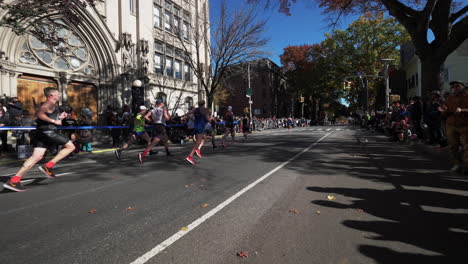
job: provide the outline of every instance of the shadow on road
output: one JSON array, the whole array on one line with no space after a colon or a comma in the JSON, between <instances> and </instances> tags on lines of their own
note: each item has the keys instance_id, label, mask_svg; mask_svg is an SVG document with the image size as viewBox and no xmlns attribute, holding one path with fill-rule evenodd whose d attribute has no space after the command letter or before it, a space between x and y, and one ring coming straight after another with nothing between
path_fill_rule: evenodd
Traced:
<instances>
[{"instance_id":1,"label":"shadow on road","mask_svg":"<svg viewBox=\"0 0 468 264\"><path fill-rule=\"evenodd\" d=\"M312 187L307 187L307 190L320 193L342 195L351 199L351 203L342 203L326 200L313 200L313 204L336 209L360 209L379 220L345 220L341 223L348 228L371 234L368 239L378 241L388 241L404 243L418 248L409 252L404 252L408 248L401 249L397 246L392 248L372 245L359 245L358 249L360 253L373 259L378 263L464 263L468 255L466 248L468 241L468 200L466 195L468 191L468 182L463 177L446 173L446 161L436 160L432 157L411 151L408 147L373 138L373 143L363 143L358 140L358 144L336 144L331 143L327 145L329 155L343 155L341 160L329 160L325 162L315 162L314 174L324 175L332 167L347 176L384 184L382 188ZM358 135L358 137L371 137L371 135Z\"/></svg>"}]
</instances>

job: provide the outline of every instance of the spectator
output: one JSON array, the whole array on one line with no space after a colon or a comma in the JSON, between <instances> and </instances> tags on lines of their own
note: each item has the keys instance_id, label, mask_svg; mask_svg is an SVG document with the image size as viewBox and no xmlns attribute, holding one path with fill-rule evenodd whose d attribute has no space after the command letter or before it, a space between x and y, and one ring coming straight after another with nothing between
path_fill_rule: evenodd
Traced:
<instances>
[{"instance_id":1,"label":"spectator","mask_svg":"<svg viewBox=\"0 0 468 264\"><path fill-rule=\"evenodd\" d=\"M80 132L80 143L84 152L92 152L92 147L93 137L92 133L90 129L81 129ZM90 126L91 124L91 122L85 117L80 121L80 125L83 126Z\"/></svg>"},{"instance_id":2,"label":"spectator","mask_svg":"<svg viewBox=\"0 0 468 264\"><path fill-rule=\"evenodd\" d=\"M92 110L90 109L90 105L87 101L87 103L85 103L85 107L81 109L81 113L80 114L81 118L87 119L87 120L91 121L93 118L94 114Z\"/></svg>"},{"instance_id":3,"label":"spectator","mask_svg":"<svg viewBox=\"0 0 468 264\"><path fill-rule=\"evenodd\" d=\"M8 131L6 130L0 130L0 140L2 141L2 145L0 147L0 155L2 151L5 152L7 152L8 148L7 141L7 135ZM8 126L9 122L8 118L7 118L5 110L4 112L2 107L1 109L0 107L0 127Z\"/></svg>"},{"instance_id":4,"label":"spectator","mask_svg":"<svg viewBox=\"0 0 468 264\"><path fill-rule=\"evenodd\" d=\"M447 133L450 155L450 161L453 166L451 170L455 172L466 172L468 164L468 113L464 111L462 112L457 110L464 109L468 109L468 96L464 94L464 84L460 81L453 81L450 82L452 94L447 99L443 108L445 110L444 113L447 117L446 125L447 127ZM463 147L465 153L460 153L460 147Z\"/></svg>"},{"instance_id":5,"label":"spectator","mask_svg":"<svg viewBox=\"0 0 468 264\"><path fill-rule=\"evenodd\" d=\"M23 104L19 101L17 97L12 97L10 100L10 101L7 106L7 110L9 114L10 120L10 122L14 123L15 121L13 120L18 119L21 117L23 110Z\"/></svg>"},{"instance_id":6,"label":"spectator","mask_svg":"<svg viewBox=\"0 0 468 264\"><path fill-rule=\"evenodd\" d=\"M442 143L444 142L441 125L441 108L440 91L434 91L431 93L432 101L428 108L427 113L427 123L429 131L429 143L433 144L434 143L439 143L442 147L446 144Z\"/></svg>"}]
</instances>

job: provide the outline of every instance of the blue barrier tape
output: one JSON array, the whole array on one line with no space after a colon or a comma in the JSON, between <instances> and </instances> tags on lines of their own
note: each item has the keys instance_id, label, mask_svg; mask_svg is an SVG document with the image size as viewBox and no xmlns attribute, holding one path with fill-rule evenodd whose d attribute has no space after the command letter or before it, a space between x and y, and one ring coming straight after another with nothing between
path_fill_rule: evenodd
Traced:
<instances>
[{"instance_id":1,"label":"blue barrier tape","mask_svg":"<svg viewBox=\"0 0 468 264\"><path fill-rule=\"evenodd\" d=\"M125 128L129 128L129 126L65 126L66 127L62 126L56 128L59 130L65 130L94 129L112 129ZM2 126L4 127L0 127L0 131L5 130L36 130L36 127L17 127L11 126L13 127ZM177 124L173 125L166 125L166 127L182 127L187 125L185 124ZM219 122L216 124L224 124L227 122ZM154 126L148 126L150 128ZM239 122L235 122L233 123L237 123Z\"/></svg>"}]
</instances>

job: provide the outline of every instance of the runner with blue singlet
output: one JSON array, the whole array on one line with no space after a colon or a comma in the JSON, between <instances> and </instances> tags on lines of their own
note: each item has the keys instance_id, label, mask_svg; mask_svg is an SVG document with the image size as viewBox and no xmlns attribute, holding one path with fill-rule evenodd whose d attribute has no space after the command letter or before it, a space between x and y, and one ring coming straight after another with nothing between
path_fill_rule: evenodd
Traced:
<instances>
[{"instance_id":1,"label":"runner with blue singlet","mask_svg":"<svg viewBox=\"0 0 468 264\"><path fill-rule=\"evenodd\" d=\"M199 107L188 112L185 116L190 116L193 114L195 118L194 123L194 128L195 144L190 153L186 158L188 162L194 165L195 163L193 159L193 155L196 154L200 159L202 156L200 149L204 144L206 137L206 133L205 129L206 123L210 120L211 114L209 110L205 106L205 102L206 101L202 100L198 102Z\"/></svg>"}]
</instances>

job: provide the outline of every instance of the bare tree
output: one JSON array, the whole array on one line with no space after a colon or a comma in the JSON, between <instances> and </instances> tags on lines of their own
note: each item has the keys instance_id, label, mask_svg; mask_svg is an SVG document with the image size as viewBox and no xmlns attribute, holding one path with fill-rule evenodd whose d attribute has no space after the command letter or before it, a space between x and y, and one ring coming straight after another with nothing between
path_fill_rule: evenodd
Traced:
<instances>
[{"instance_id":1,"label":"bare tree","mask_svg":"<svg viewBox=\"0 0 468 264\"><path fill-rule=\"evenodd\" d=\"M214 97L217 91L222 86L223 80L227 78L232 74L239 74L228 70L229 66L258 58L267 55L265 48L268 41L263 35L266 25L266 21L259 21L252 7L238 10L228 10L225 0L222 1L220 9L220 16L218 21L214 21L210 26L207 22L207 9L200 14L204 17L204 23L195 22L191 29L192 35L189 42L185 41L183 34L178 34L180 42L186 55L186 61L206 94L208 102L208 106L213 107ZM208 57L207 65L202 62Z\"/></svg>"}]
</instances>

